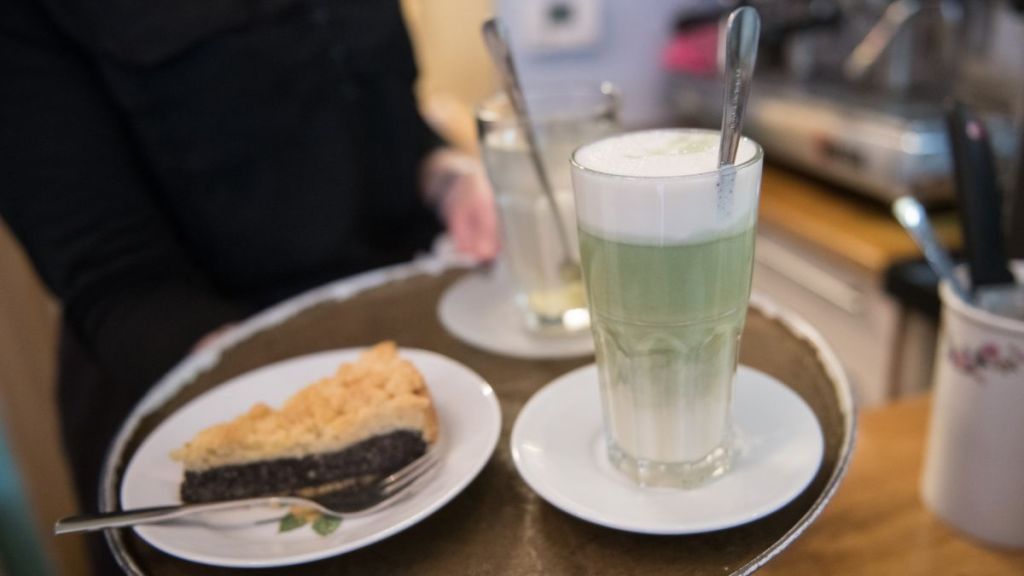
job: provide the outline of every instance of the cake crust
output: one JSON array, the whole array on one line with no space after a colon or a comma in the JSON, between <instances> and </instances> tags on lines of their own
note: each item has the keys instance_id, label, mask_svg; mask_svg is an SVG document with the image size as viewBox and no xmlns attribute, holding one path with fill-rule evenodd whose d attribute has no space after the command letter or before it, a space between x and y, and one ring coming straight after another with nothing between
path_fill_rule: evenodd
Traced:
<instances>
[{"instance_id":1,"label":"cake crust","mask_svg":"<svg viewBox=\"0 0 1024 576\"><path fill-rule=\"evenodd\" d=\"M294 395L278 410L259 402L246 413L232 420L203 430L191 441L171 454L172 458L183 463L186 471L203 471L213 468L283 458L300 458L311 455L338 451L372 437L402 430L418 431L427 444L433 443L438 435L437 417L423 376L410 362L399 356L396 343L385 341L363 352L355 362L342 364L335 373L304 388Z\"/></svg>"}]
</instances>

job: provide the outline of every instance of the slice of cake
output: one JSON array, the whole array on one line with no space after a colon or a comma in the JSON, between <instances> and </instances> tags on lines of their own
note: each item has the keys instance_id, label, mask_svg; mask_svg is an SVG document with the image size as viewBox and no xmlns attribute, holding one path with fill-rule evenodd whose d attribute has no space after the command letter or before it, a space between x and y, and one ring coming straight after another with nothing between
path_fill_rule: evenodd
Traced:
<instances>
[{"instance_id":1,"label":"slice of cake","mask_svg":"<svg viewBox=\"0 0 1024 576\"><path fill-rule=\"evenodd\" d=\"M277 411L260 402L237 419L202 430L194 439L170 455L184 465L185 475L180 494L183 502L203 502L224 499L293 494L325 500L341 500L364 491L373 481L398 470L423 455L438 436L436 413L422 375L411 363L400 357L394 342L383 342L364 352L354 363L343 364L334 375L322 379L297 392Z\"/></svg>"}]
</instances>

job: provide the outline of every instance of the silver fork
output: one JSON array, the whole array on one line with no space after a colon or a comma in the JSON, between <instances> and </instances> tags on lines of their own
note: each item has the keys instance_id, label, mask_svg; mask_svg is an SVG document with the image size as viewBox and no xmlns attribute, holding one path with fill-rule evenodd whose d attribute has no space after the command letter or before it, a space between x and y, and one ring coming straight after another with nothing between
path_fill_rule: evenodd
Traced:
<instances>
[{"instance_id":1,"label":"silver fork","mask_svg":"<svg viewBox=\"0 0 1024 576\"><path fill-rule=\"evenodd\" d=\"M78 532L165 522L201 513L263 507L279 508L297 506L312 508L328 516L339 518L352 518L368 516L390 506L418 480L435 467L439 461L437 449L430 451L400 470L381 479L367 489L375 491L377 498L362 508L341 510L330 508L322 503L312 499L294 496L280 496L239 499L202 503L164 506L73 516L60 519L55 524L53 532L57 535Z\"/></svg>"}]
</instances>

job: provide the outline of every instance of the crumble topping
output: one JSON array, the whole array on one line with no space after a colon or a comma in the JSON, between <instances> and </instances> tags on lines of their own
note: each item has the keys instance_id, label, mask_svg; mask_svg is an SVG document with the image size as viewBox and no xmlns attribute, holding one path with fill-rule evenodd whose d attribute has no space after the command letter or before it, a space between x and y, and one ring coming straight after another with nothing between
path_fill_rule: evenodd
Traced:
<instances>
[{"instance_id":1,"label":"crumble topping","mask_svg":"<svg viewBox=\"0 0 1024 576\"><path fill-rule=\"evenodd\" d=\"M334 452L371 437L399 430L419 431L426 443L433 443L437 436L437 419L430 396L422 375L410 362L400 357L395 342L385 341L364 352L355 362L342 364L334 375L322 379L297 392L278 411L260 402L246 413L231 421L215 425L202 431L191 441L171 454L172 458L183 463L187 471L199 471L221 466Z\"/></svg>"}]
</instances>

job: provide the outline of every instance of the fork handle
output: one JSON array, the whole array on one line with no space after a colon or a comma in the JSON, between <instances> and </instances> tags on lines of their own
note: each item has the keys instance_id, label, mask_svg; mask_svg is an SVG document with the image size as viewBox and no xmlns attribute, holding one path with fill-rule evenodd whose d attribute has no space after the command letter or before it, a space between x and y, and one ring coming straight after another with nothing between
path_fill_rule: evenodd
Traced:
<instances>
[{"instance_id":1,"label":"fork handle","mask_svg":"<svg viewBox=\"0 0 1024 576\"><path fill-rule=\"evenodd\" d=\"M54 531L56 535L78 532L156 523L183 517L203 512L218 511L264 505L274 505L287 504L286 498L253 498L235 500L142 508L125 511L115 511L67 517L55 522Z\"/></svg>"},{"instance_id":2,"label":"fork handle","mask_svg":"<svg viewBox=\"0 0 1024 576\"><path fill-rule=\"evenodd\" d=\"M62 518L55 523L54 532L57 535L69 533L98 530L159 522L175 518L193 512L192 510L185 511L189 506L181 506L173 505L138 509L129 511L119 511L81 515Z\"/></svg>"}]
</instances>

